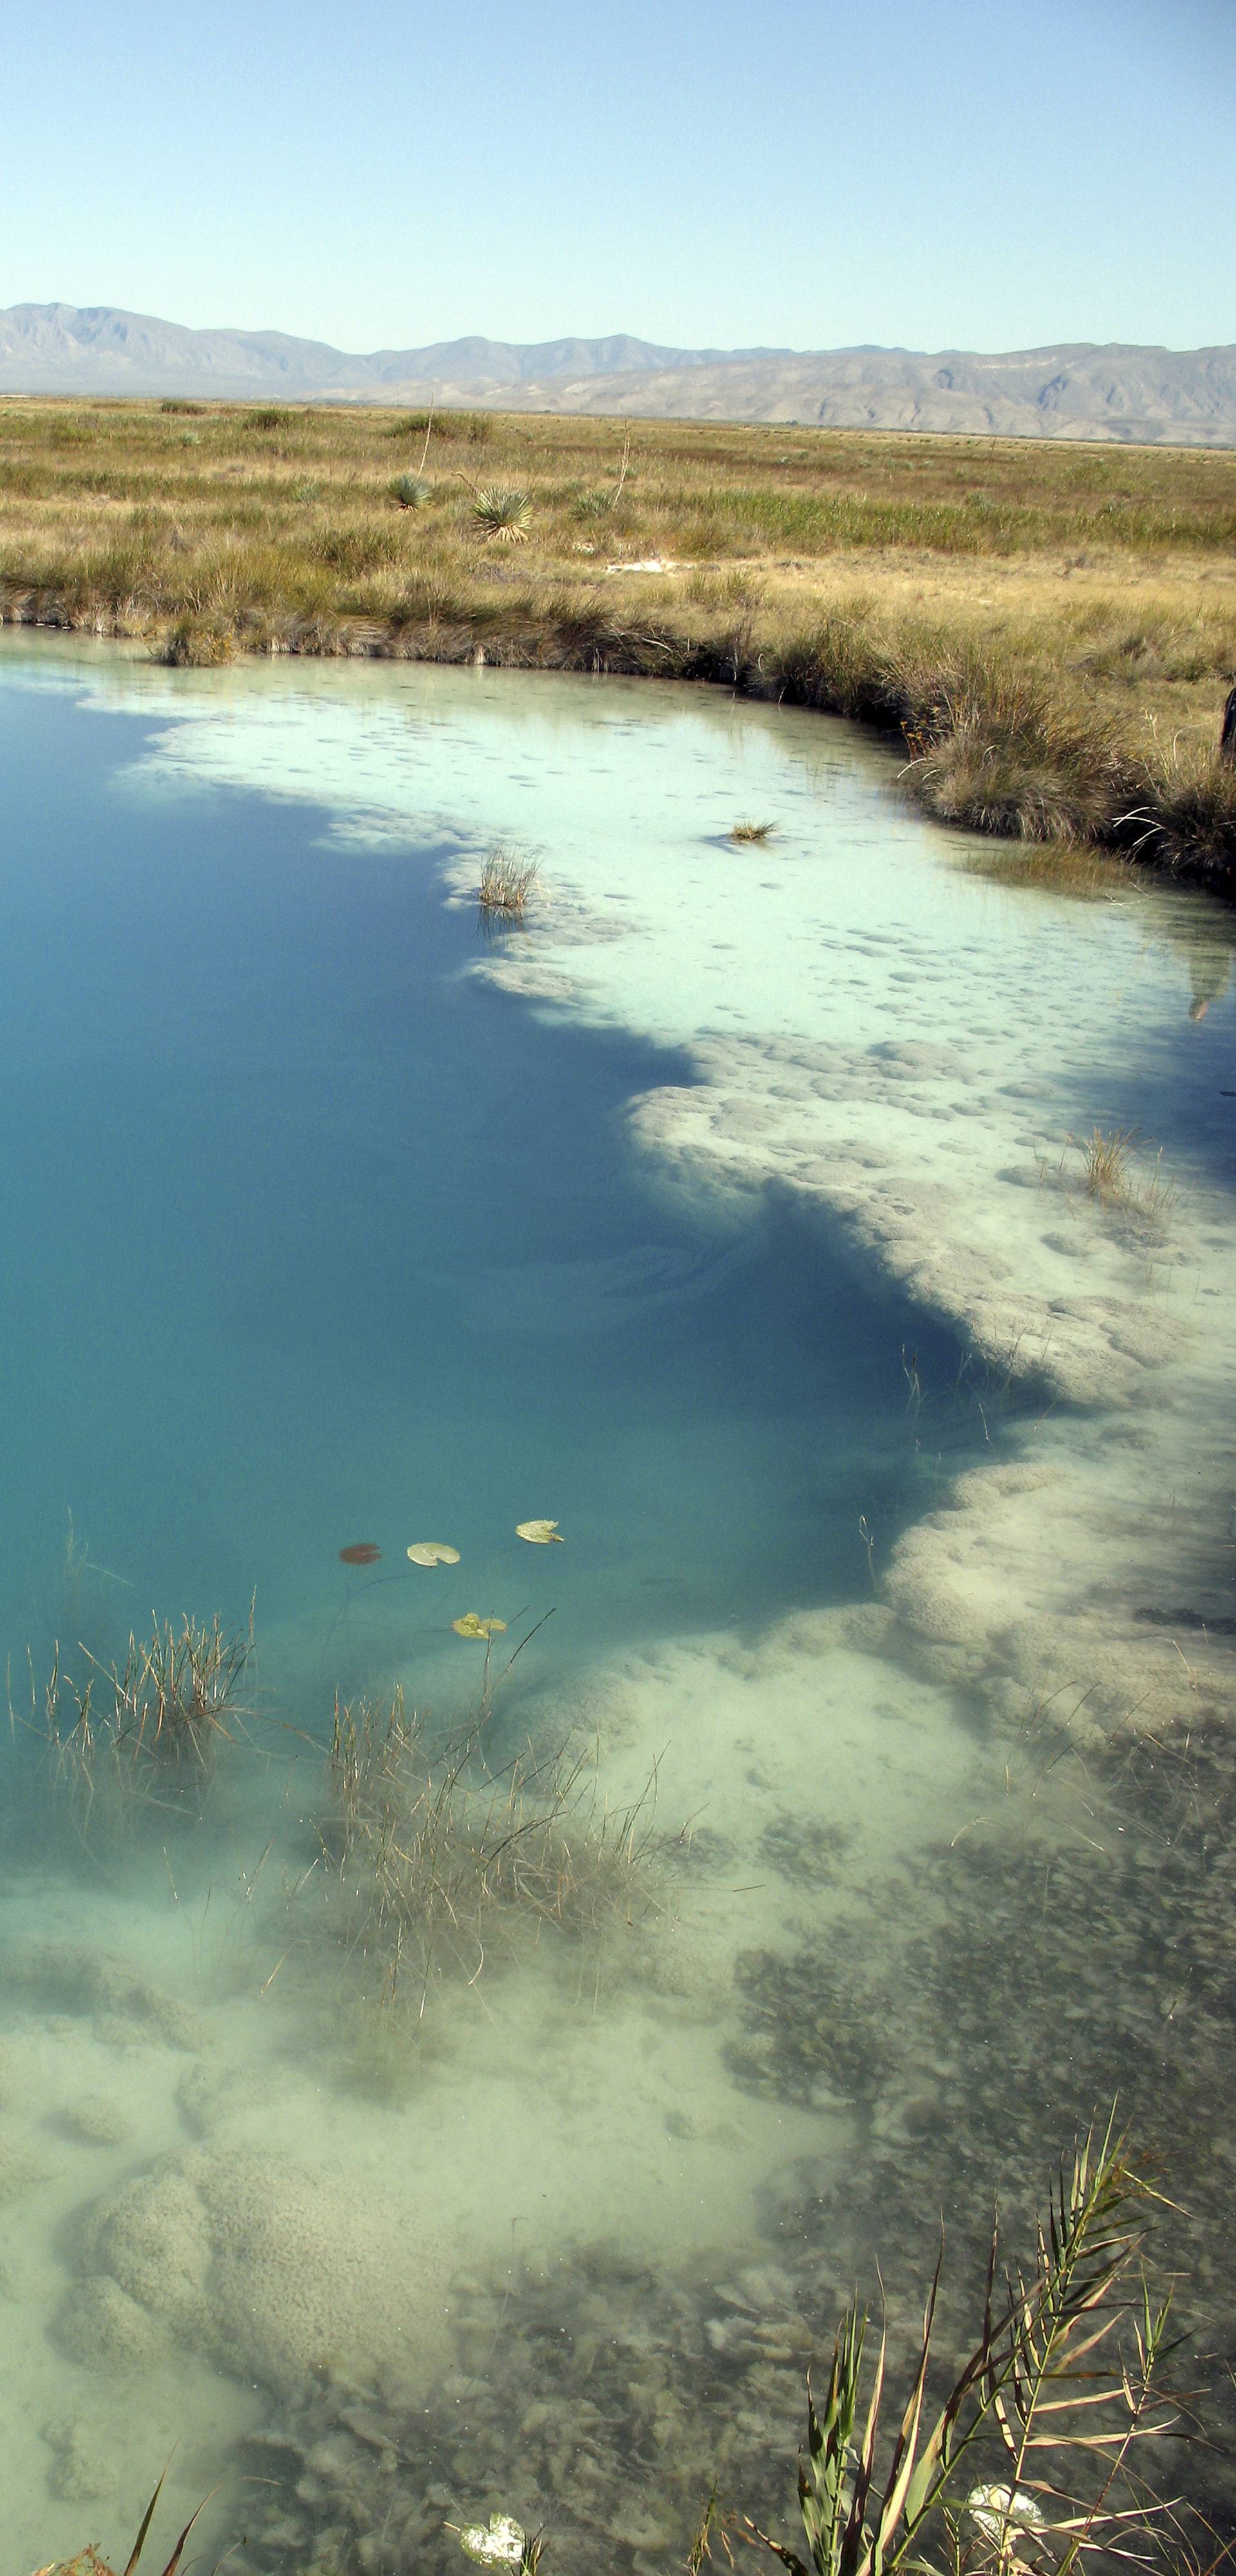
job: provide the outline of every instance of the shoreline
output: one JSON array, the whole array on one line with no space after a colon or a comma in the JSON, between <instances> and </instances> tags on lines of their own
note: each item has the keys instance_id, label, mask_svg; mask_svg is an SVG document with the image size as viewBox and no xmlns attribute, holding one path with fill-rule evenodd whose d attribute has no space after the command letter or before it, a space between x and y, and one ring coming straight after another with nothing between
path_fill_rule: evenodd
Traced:
<instances>
[{"instance_id":1,"label":"shoreline","mask_svg":"<svg viewBox=\"0 0 1236 2576\"><path fill-rule=\"evenodd\" d=\"M905 796L934 820L976 832L1065 888L1096 892L1126 869L1236 890L1236 764L1219 756L1220 718L1236 661L1236 451L1101 448L799 427L482 413L0 399L0 623L144 642L157 662L202 669L248 655L385 659L678 679L856 721L903 751Z\"/></svg>"},{"instance_id":2,"label":"shoreline","mask_svg":"<svg viewBox=\"0 0 1236 2576\"><path fill-rule=\"evenodd\" d=\"M679 682L724 690L732 696L844 719L902 754L901 782L907 799L937 825L981 833L995 844L1034 855L1029 864L1056 871L1065 892L1074 872L1084 888L1087 860L1236 900L1236 765L1230 766L1232 818L1202 815L1195 828L1172 814L1169 799L1157 800L1145 777L1100 756L1096 767L1108 773L1059 792L1055 814L1041 785L1028 801L1014 786L993 787L985 803L982 773L999 769L1004 751L997 729L983 727L978 683L946 670L930 672L924 690L912 690L891 666L855 673L808 654L768 671L755 634L748 659L670 630L637 636L615 624L580 638L567 630L539 638L496 632L487 618L442 632L342 615L329 626L289 618L249 639L242 629L222 650L212 635L201 650L174 626L151 640L147 622L74 611L66 600L24 600L0 594L0 629L69 632L108 642L150 642L150 661L165 668L215 668L235 658L389 661ZM974 788L949 777L957 751L978 777ZM1018 710L1014 722L1034 729L1044 722L1044 710ZM954 691L963 703L940 711ZM1085 744L1067 746L1086 761Z\"/></svg>"}]
</instances>

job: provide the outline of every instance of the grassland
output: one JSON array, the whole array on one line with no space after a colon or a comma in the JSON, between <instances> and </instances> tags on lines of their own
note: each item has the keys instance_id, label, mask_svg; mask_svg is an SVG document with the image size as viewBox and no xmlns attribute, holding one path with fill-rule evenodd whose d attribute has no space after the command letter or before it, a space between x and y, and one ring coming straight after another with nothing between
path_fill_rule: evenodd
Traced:
<instances>
[{"instance_id":1,"label":"grassland","mask_svg":"<svg viewBox=\"0 0 1236 2576\"><path fill-rule=\"evenodd\" d=\"M204 664L240 651L372 654L694 678L855 716L901 732L907 788L939 818L1023 838L1060 858L1103 847L1231 889L1236 883L1236 770L1216 755L1222 703L1236 671L1236 453L742 426L472 414L182 403L86 403L0 399L0 616L146 638L165 660Z\"/></svg>"}]
</instances>

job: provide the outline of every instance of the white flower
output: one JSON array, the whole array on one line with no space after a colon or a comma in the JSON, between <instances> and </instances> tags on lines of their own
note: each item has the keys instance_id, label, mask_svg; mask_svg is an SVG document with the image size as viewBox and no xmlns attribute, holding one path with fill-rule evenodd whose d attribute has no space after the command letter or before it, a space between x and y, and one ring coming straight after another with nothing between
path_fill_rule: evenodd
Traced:
<instances>
[{"instance_id":1,"label":"white flower","mask_svg":"<svg viewBox=\"0 0 1236 2576\"><path fill-rule=\"evenodd\" d=\"M978 2485L966 2499L965 2509L985 2537L990 2540L1006 2539L1019 2531L1031 2530L1042 2526L1044 2518L1036 2499L1025 2492L1000 2484Z\"/></svg>"},{"instance_id":2,"label":"white flower","mask_svg":"<svg viewBox=\"0 0 1236 2576\"><path fill-rule=\"evenodd\" d=\"M479 2524L462 2528L458 2531L461 2547L474 2560L483 2566L494 2568L519 2566L523 2558L525 2546L525 2533L511 2516L495 2513L490 2516L488 2528Z\"/></svg>"}]
</instances>

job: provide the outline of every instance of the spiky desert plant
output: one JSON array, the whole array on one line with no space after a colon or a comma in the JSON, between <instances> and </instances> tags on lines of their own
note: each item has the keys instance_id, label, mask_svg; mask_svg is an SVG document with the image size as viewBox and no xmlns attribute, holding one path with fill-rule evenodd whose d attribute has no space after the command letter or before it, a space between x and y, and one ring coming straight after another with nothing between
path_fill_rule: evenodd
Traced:
<instances>
[{"instance_id":1,"label":"spiky desert plant","mask_svg":"<svg viewBox=\"0 0 1236 2576\"><path fill-rule=\"evenodd\" d=\"M530 532L531 506L529 496L521 490L488 485L477 492L472 511L474 522L484 535L505 542L525 542Z\"/></svg>"},{"instance_id":2,"label":"spiky desert plant","mask_svg":"<svg viewBox=\"0 0 1236 2576\"><path fill-rule=\"evenodd\" d=\"M432 485L428 479L419 474L402 474L392 481L391 489L392 495L402 508L413 510L423 507L432 495Z\"/></svg>"},{"instance_id":3,"label":"spiky desert plant","mask_svg":"<svg viewBox=\"0 0 1236 2576\"><path fill-rule=\"evenodd\" d=\"M856 2302L842 2317L821 2409L808 2385L808 2455L799 2464L799 2503L809 2556L805 2560L744 2517L747 2531L797 2576L923 2576L934 2567L989 2570L992 2576L1065 2576L1103 2562L1149 2564L1160 2527L1174 2528L1178 2502L1156 2497L1139 2477L1133 2456L1140 2441L1180 2429L1181 2413L1159 2390L1167 2344L1168 2304L1154 2305L1139 2264L1148 2188L1132 2170L1125 2142L1109 2123L1101 2136L1090 2130L1053 2187L1046 2224L1039 2222L1031 2267L1005 2272L993 2230L980 2337L931 2423L923 2422L940 2264L931 2283L910 2390L878 2478L886 2350L883 2332L872 2372L863 2369L868 2315Z\"/></svg>"}]
</instances>

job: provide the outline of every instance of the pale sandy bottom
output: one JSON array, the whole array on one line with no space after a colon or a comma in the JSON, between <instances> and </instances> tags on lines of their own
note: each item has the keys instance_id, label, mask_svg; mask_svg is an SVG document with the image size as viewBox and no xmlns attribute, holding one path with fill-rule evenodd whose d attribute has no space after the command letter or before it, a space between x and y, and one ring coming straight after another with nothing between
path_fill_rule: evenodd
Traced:
<instances>
[{"instance_id":1,"label":"pale sandy bottom","mask_svg":"<svg viewBox=\"0 0 1236 2576\"><path fill-rule=\"evenodd\" d=\"M128 2515L172 2450L171 2503L189 2508L222 2475L233 2443L319 2368L376 2369L419 2401L451 2363L452 2280L534 2262L570 2266L572 2247L601 2241L664 2262L697 2252L723 2270L760 2252L764 2201L803 2163L836 2172L855 2150L855 2106L825 2082L801 2105L751 2093L731 2069L736 1957L825 1932L846 1904L878 1882L897 1914L913 1897L916 1851L966 1828L984 1795L1004 1797L946 1689L912 1681L850 1640L873 1613L796 1620L758 1641L694 1639L599 1670L576 1721L600 1735L602 1792L617 1806L640 1797L657 1762L656 1823L668 1833L690 1819L687 1853L666 1863L663 1907L649 1925L615 1928L587 1959L548 1934L537 1956L434 2003L421 2046L358 2042L351 1987L312 1879L299 1891L305 1849L288 1807L313 1807L312 1766L298 1764L294 1797L271 1773L233 1804L229 1851L173 1838L117 1873L40 1871L8 1891L3 1908L0 2347L10 2398L7 2462L11 2564L31 2565ZM217 2528L234 2531L238 2495L225 2483ZM249 1887L270 1828L279 1840Z\"/></svg>"}]
</instances>

